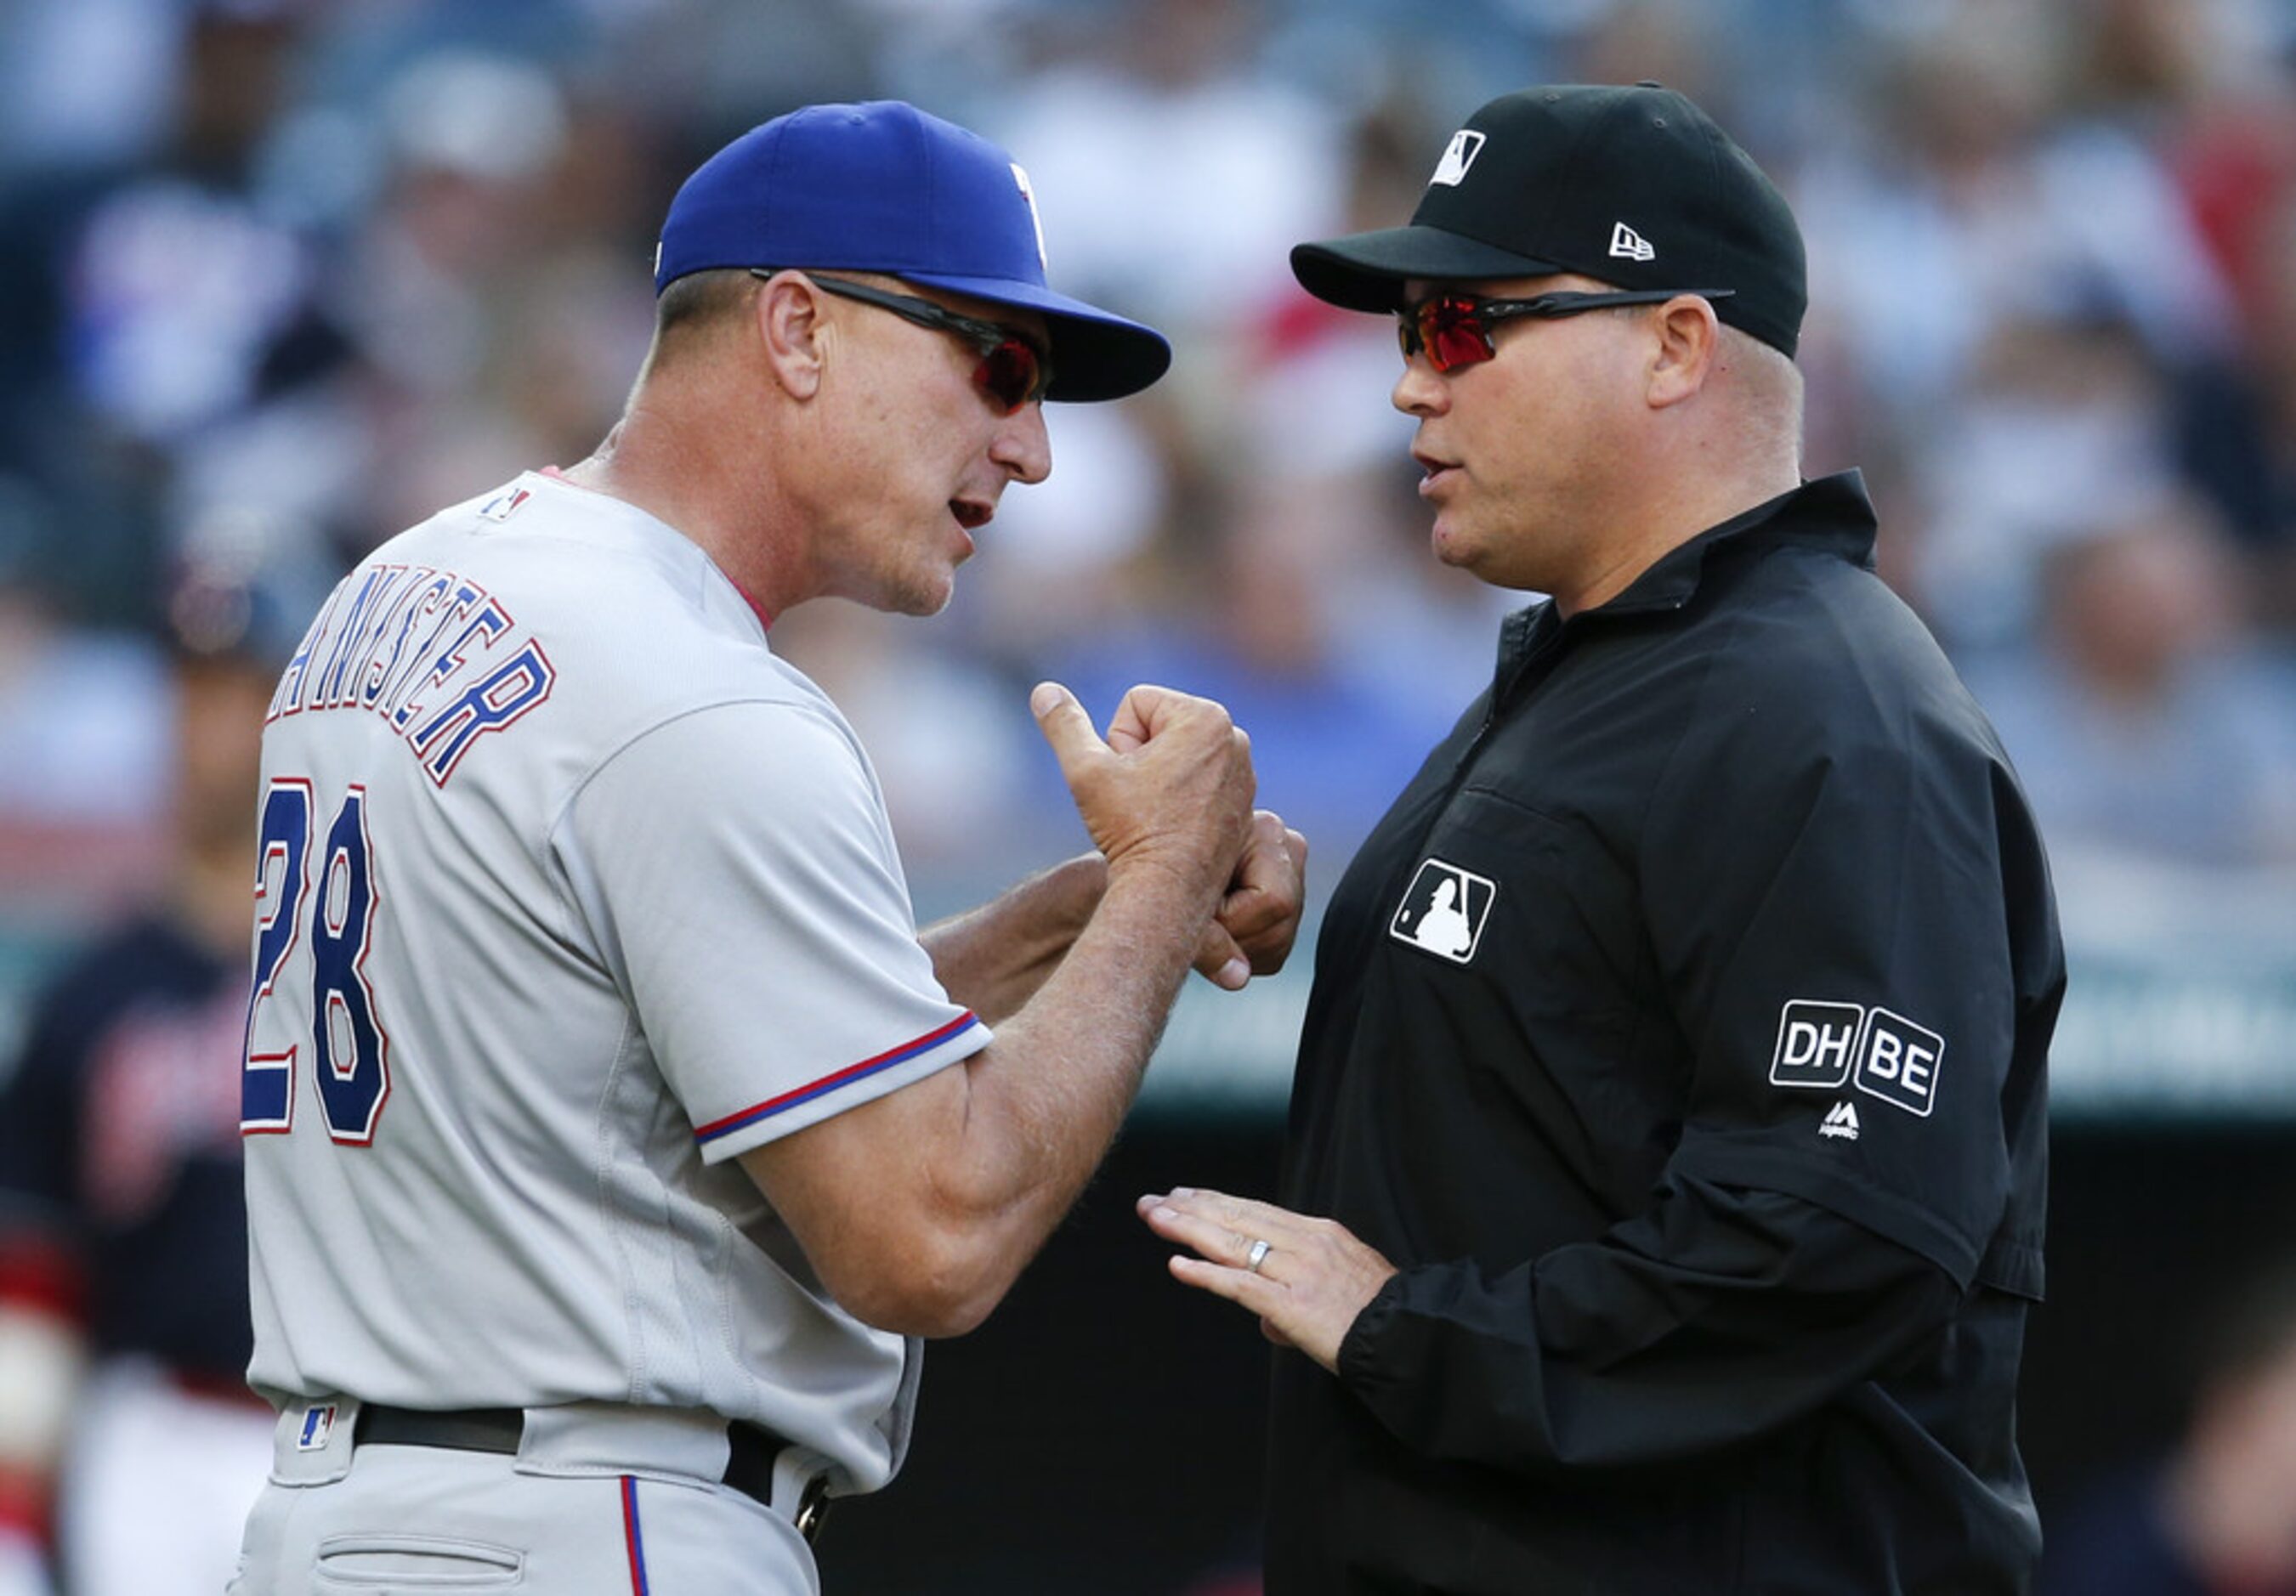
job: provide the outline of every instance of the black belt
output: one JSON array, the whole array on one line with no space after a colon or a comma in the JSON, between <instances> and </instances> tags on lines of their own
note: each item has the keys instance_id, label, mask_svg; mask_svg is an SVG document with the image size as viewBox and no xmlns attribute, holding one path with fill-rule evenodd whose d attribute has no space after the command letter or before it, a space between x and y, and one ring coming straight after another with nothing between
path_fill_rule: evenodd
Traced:
<instances>
[{"instance_id":1,"label":"black belt","mask_svg":"<svg viewBox=\"0 0 2296 1596\"><path fill-rule=\"evenodd\" d=\"M426 1446L514 1455L520 1449L525 1416L515 1408L425 1411L369 1404L361 1406L354 1432L354 1444ZM762 1426L736 1421L728 1426L730 1453L722 1483L772 1510L775 1462L792 1443ZM826 1510L825 1475L816 1475L805 1485L792 1522L808 1543L816 1540Z\"/></svg>"}]
</instances>

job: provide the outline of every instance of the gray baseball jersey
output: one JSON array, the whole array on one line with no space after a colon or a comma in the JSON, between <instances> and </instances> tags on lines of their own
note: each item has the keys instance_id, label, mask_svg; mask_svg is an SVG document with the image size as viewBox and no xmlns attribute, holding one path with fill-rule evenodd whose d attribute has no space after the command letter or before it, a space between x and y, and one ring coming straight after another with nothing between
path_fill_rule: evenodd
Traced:
<instances>
[{"instance_id":1,"label":"gray baseball jersey","mask_svg":"<svg viewBox=\"0 0 2296 1596\"><path fill-rule=\"evenodd\" d=\"M988 1027L946 996L923 951L873 773L848 724L817 688L767 649L762 618L693 542L633 506L537 473L444 512L383 545L338 587L282 677L265 737L256 966L242 1089L257 1337L250 1379L278 1405L338 1394L412 1408L532 1407L587 1400L703 1408L765 1425L833 1461L838 1492L883 1485L904 1454L920 1348L841 1311L734 1156L915 1081L985 1046Z\"/></svg>"}]
</instances>

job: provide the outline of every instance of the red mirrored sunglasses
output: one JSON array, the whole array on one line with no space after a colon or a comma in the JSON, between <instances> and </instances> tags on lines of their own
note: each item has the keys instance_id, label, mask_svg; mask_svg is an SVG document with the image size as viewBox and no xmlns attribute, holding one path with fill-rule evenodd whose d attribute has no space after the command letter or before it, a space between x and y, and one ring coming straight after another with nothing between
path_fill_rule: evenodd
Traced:
<instances>
[{"instance_id":1,"label":"red mirrored sunglasses","mask_svg":"<svg viewBox=\"0 0 2296 1596\"><path fill-rule=\"evenodd\" d=\"M1556 319L1608 307L1660 303L1687 293L1711 299L1730 297L1730 290L1652 290L1588 292L1560 291L1521 299L1483 299L1452 293L1432 296L1399 312L1398 340L1406 362L1424 349L1439 373L1493 359L1496 351L1490 329L1505 321L1525 317Z\"/></svg>"},{"instance_id":2,"label":"red mirrored sunglasses","mask_svg":"<svg viewBox=\"0 0 2296 1596\"><path fill-rule=\"evenodd\" d=\"M1049 353L1018 331L999 323L956 313L925 299L809 273L808 279L827 292L885 309L916 324L952 334L971 344L981 358L972 374L976 387L1000 414L1012 415L1027 403L1042 401L1053 378ZM771 277L773 270L751 267L753 276Z\"/></svg>"}]
</instances>

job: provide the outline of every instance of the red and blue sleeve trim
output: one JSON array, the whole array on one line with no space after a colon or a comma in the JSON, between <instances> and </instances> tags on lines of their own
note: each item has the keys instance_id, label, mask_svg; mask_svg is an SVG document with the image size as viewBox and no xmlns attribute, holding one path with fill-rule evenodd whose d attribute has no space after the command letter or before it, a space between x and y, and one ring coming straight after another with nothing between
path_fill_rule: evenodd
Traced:
<instances>
[{"instance_id":1,"label":"red and blue sleeve trim","mask_svg":"<svg viewBox=\"0 0 2296 1596\"><path fill-rule=\"evenodd\" d=\"M798 1107L840 1088L912 1060L980 1025L978 1016L969 1011L954 1020L914 1040L834 1072L817 1080L701 1126L695 1133L697 1141L704 1144Z\"/></svg>"}]
</instances>

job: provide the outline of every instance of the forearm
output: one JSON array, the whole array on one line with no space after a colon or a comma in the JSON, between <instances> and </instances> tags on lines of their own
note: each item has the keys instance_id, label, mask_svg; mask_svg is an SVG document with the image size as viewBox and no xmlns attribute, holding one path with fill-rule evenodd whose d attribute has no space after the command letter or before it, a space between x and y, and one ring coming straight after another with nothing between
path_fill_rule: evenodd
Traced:
<instances>
[{"instance_id":1,"label":"forearm","mask_svg":"<svg viewBox=\"0 0 2296 1596\"><path fill-rule=\"evenodd\" d=\"M1027 1005L1001 1027L995 1044L961 1065L961 1099L949 1104L930 1169L931 1204L974 1286L971 1293L984 1315L1068 1211L1108 1148L1136 1094L1201 930L1210 916L1216 893L1152 867L1113 880L1089 922Z\"/></svg>"},{"instance_id":2,"label":"forearm","mask_svg":"<svg viewBox=\"0 0 2296 1596\"><path fill-rule=\"evenodd\" d=\"M1789 1197L1679 1183L1652 1213L1506 1274L1489 1275L1464 1262L1405 1271L1361 1314L1341 1347L1339 1375L1397 1436L1423 1455L1531 1471L1656 1463L1698 1457L1782 1428L1833 1400L1938 1330L1959 1295L1950 1277L1923 1258L1826 1211Z\"/></svg>"},{"instance_id":3,"label":"forearm","mask_svg":"<svg viewBox=\"0 0 2296 1596\"><path fill-rule=\"evenodd\" d=\"M1095 852L1072 859L1028 878L991 902L926 928L919 937L932 960L936 976L951 998L996 1026L1019 1011L1046 983L1089 921L1107 887L1105 862Z\"/></svg>"},{"instance_id":4,"label":"forearm","mask_svg":"<svg viewBox=\"0 0 2296 1596\"><path fill-rule=\"evenodd\" d=\"M1046 683L1031 700L1102 859L1105 885L1071 942L1065 927L1095 884L1090 863L1062 867L965 927L942 929L929 951L949 977L945 988L992 1014L1009 1009L992 1042L971 1057L742 1155L745 1166L798 1238L825 1287L852 1314L883 1329L920 1335L959 1335L985 1317L1074 1199L1130 1104L1174 995L1243 855L1253 828L1248 741L1217 705L1149 686L1127 693L1104 741L1066 690Z\"/></svg>"}]
</instances>

